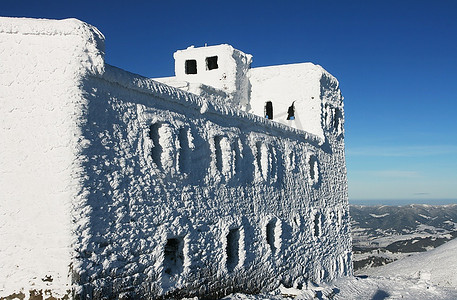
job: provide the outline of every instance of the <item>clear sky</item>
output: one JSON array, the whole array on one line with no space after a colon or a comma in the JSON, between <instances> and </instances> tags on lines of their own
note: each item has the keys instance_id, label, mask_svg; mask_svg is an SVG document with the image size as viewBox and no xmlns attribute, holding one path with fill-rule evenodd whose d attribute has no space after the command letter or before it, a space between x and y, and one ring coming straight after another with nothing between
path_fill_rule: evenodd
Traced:
<instances>
[{"instance_id":1,"label":"clear sky","mask_svg":"<svg viewBox=\"0 0 457 300\"><path fill-rule=\"evenodd\" d=\"M172 76L174 71L173 51L193 45L198 46L226 43L254 56L253 67L309 61L321 65L338 79L345 99L346 135L346 149L350 200L399 199L452 199L457 200L457 0L333 1L322 0L306 1L250 1L246 0L218 1L85 1L39 1L3 0L0 6L0 15L51 18L58 19L74 17L98 27L106 37L106 62L110 64L147 77Z\"/></svg>"}]
</instances>

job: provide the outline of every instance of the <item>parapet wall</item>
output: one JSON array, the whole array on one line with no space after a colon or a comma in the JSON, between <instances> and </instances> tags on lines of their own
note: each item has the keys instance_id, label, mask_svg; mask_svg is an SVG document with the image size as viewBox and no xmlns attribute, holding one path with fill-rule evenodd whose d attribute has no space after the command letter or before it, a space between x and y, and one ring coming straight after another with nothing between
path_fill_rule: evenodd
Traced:
<instances>
[{"instance_id":1,"label":"parapet wall","mask_svg":"<svg viewBox=\"0 0 457 300\"><path fill-rule=\"evenodd\" d=\"M237 291L251 293L273 289L279 285L299 286L307 281L329 280L352 273L344 148L344 141L330 131L324 140L311 134L257 117L99 62L103 53L95 41L80 35L73 46L66 38L62 43L94 57L81 68L80 59L53 37L44 48L41 39L32 42L47 51L69 53L68 60L54 60L56 77L46 77L48 57L29 45L18 47L42 58L43 66L27 64L22 67L37 78L46 78L41 89L32 89L20 99L26 99L34 91L37 109L30 109L29 101L23 101L25 108L13 118L33 116L31 120L56 120L40 123L24 120L24 126L14 129L12 118L2 126L2 135L13 141L13 136L20 133L23 141L39 140L38 149L11 142L14 148L2 157L2 166L11 161L1 176L2 183L10 183L9 198L2 198L1 206L7 208L0 230L1 237L9 238L18 232L13 228L16 211L23 211L38 198L40 205L33 206L44 219L57 219L47 229L48 236L40 236L42 248L27 244L29 252L14 256L13 250L22 247L21 238L11 238L11 247L0 249L1 267L0 298L21 291L26 294L38 280L40 289L59 292L71 289L71 294L82 299L188 297L213 298ZM19 178L31 167L40 166L43 159L50 159L53 164L41 169L32 194L19 193L13 186L19 182L25 186L35 182L29 177ZM21 260L31 253L36 261L58 249L61 257L45 267L24 265ZM17 89L8 89L8 104L17 101L22 89L30 84L25 78L15 82ZM33 215L25 214L21 226L25 235L34 234ZM34 124L38 124L43 136L29 138ZM55 96L44 91L53 90L53 82L63 84ZM11 271L21 275L23 285L7 276ZM33 153L38 153L35 159L23 164ZM8 86L7 76L2 78L1 86ZM8 74L13 76L19 71L12 67ZM73 67L70 77L62 76ZM58 178L58 185L47 180ZM24 156L14 155L20 148ZM30 37L17 36L23 42ZM61 155L55 156L52 151L61 151ZM53 274L51 285L47 274ZM42 188L49 185L53 190Z\"/></svg>"}]
</instances>

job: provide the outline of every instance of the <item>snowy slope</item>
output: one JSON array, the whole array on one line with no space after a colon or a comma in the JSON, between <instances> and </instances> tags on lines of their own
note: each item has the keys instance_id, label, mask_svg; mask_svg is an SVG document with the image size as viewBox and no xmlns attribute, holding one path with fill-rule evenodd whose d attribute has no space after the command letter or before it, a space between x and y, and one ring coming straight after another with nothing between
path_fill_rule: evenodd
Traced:
<instances>
[{"instance_id":1,"label":"snowy slope","mask_svg":"<svg viewBox=\"0 0 457 300\"><path fill-rule=\"evenodd\" d=\"M301 289L281 287L270 294L252 295L237 294L228 296L224 299L283 299L291 296L297 299L400 299L457 299L457 274L456 270L457 264L457 240L453 240L433 250L409 257L379 268L372 268L367 276L340 278L328 284L316 285L310 285Z\"/></svg>"},{"instance_id":2,"label":"snowy slope","mask_svg":"<svg viewBox=\"0 0 457 300\"><path fill-rule=\"evenodd\" d=\"M416 255L411 256L406 258L381 267L369 269L365 271L368 275L388 277L401 277L416 278L440 286L444 286L457 288L457 238L439 247L430 251Z\"/></svg>"},{"instance_id":3,"label":"snowy slope","mask_svg":"<svg viewBox=\"0 0 457 300\"><path fill-rule=\"evenodd\" d=\"M359 300L386 300L391 299L430 300L434 299L447 300L453 300L457 299L457 290L449 288L435 286L415 280L409 279L402 279L375 277L359 278L361 277L348 277L341 278L331 283L318 286L311 285L305 289L285 288L280 288L269 294L250 295L240 294L235 294L222 298L226 300L241 299L306 299Z\"/></svg>"}]
</instances>

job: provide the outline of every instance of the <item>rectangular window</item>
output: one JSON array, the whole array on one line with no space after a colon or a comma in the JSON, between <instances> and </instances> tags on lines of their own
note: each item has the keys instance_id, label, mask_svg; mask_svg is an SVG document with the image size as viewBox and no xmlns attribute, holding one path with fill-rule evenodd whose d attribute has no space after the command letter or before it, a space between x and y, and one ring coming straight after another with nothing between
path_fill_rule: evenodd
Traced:
<instances>
[{"instance_id":1,"label":"rectangular window","mask_svg":"<svg viewBox=\"0 0 457 300\"><path fill-rule=\"evenodd\" d=\"M162 124L160 123L156 123L151 125L150 124L149 137L152 141L152 143L151 156L153 161L159 169L162 169L162 163L161 158L163 150L162 145L161 147L160 140L159 131L162 126Z\"/></svg>"},{"instance_id":2,"label":"rectangular window","mask_svg":"<svg viewBox=\"0 0 457 300\"><path fill-rule=\"evenodd\" d=\"M211 57L207 57L206 60L206 69L209 70L218 69L218 58L217 56L213 56Z\"/></svg>"},{"instance_id":3,"label":"rectangular window","mask_svg":"<svg viewBox=\"0 0 457 300\"><path fill-rule=\"evenodd\" d=\"M317 212L314 216L314 235L315 237L319 237L321 233L321 215L318 213Z\"/></svg>"},{"instance_id":4,"label":"rectangular window","mask_svg":"<svg viewBox=\"0 0 457 300\"><path fill-rule=\"evenodd\" d=\"M267 242L270 247L272 254L275 254L276 249L275 244L275 235L276 220L272 220L267 224L266 229L266 238Z\"/></svg>"},{"instance_id":5,"label":"rectangular window","mask_svg":"<svg viewBox=\"0 0 457 300\"><path fill-rule=\"evenodd\" d=\"M267 119L268 119L272 120L273 118L273 106L271 101L267 101L265 104L264 111L266 120Z\"/></svg>"},{"instance_id":6,"label":"rectangular window","mask_svg":"<svg viewBox=\"0 0 457 300\"><path fill-rule=\"evenodd\" d=\"M197 74L197 64L196 60L186 60L185 63L185 73L188 74Z\"/></svg>"},{"instance_id":7,"label":"rectangular window","mask_svg":"<svg viewBox=\"0 0 457 300\"><path fill-rule=\"evenodd\" d=\"M227 246L226 245L227 264L227 268L229 272L233 271L237 265L238 265L239 261L240 233L238 228L234 229L231 229L228 234L226 238Z\"/></svg>"},{"instance_id":8,"label":"rectangular window","mask_svg":"<svg viewBox=\"0 0 457 300\"><path fill-rule=\"evenodd\" d=\"M178 237L176 238L172 238L168 239L166 244L164 248L164 271L169 275L173 275L181 273L183 269L184 256L183 251L184 245L184 241L182 237Z\"/></svg>"}]
</instances>

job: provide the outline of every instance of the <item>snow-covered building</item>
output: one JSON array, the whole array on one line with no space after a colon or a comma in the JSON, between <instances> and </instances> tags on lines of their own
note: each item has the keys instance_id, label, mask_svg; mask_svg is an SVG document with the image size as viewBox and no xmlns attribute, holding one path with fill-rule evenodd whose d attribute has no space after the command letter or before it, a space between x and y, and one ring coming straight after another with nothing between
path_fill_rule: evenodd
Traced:
<instances>
[{"instance_id":1,"label":"snow-covered building","mask_svg":"<svg viewBox=\"0 0 457 300\"><path fill-rule=\"evenodd\" d=\"M320 67L309 63L258 68L250 68L252 57L227 45L185 49L175 53L176 77L147 79L104 63L104 37L96 28L75 19L47 20L0 18L0 137L2 143L0 153L0 298L41 298L116 299L200 297L213 298L239 291L249 293L270 290L280 285L299 286L310 281L326 281L352 273L343 128L344 116L342 99L337 80Z\"/></svg>"},{"instance_id":2,"label":"snow-covered building","mask_svg":"<svg viewBox=\"0 0 457 300\"><path fill-rule=\"evenodd\" d=\"M337 80L321 67L311 63L307 63L251 68L252 56L235 49L229 45L221 45L196 48L192 46L186 49L175 52L175 76L154 79L161 82L204 97L209 98L216 102L240 109L313 134L325 141L324 129L329 128L336 131L337 136L343 135L343 103Z\"/></svg>"}]
</instances>

